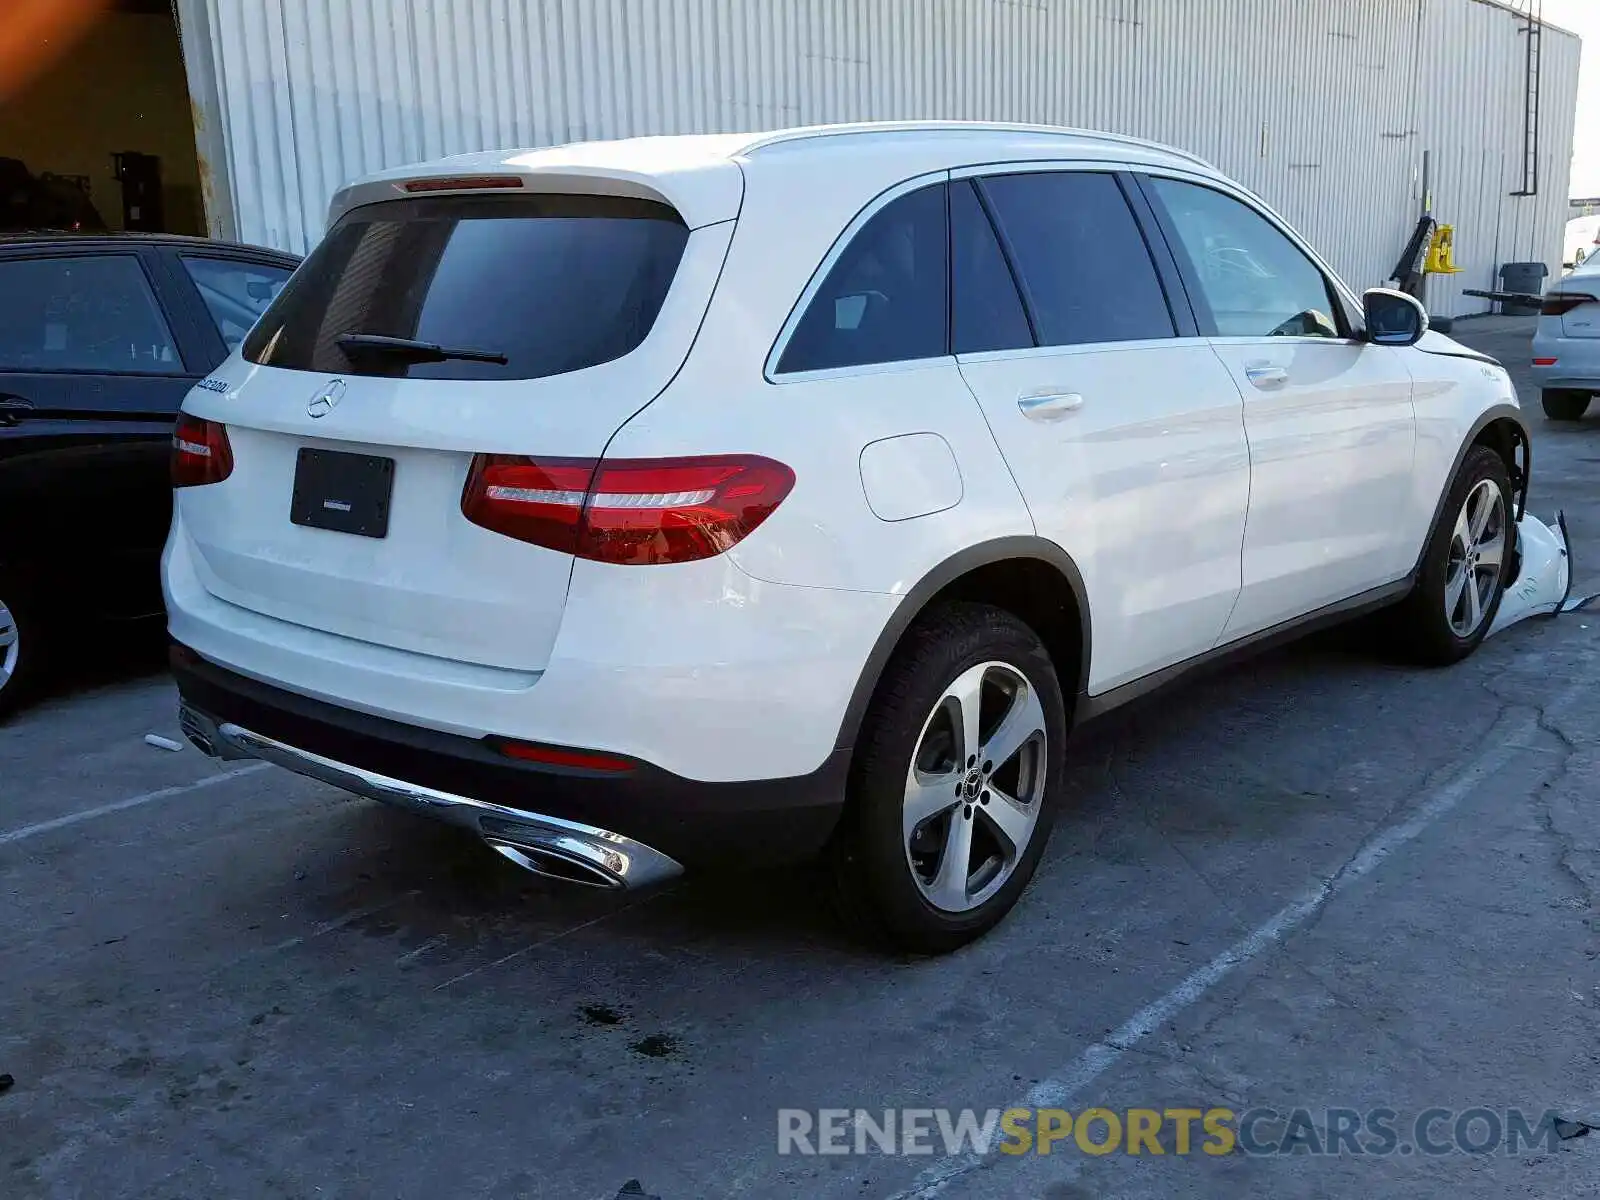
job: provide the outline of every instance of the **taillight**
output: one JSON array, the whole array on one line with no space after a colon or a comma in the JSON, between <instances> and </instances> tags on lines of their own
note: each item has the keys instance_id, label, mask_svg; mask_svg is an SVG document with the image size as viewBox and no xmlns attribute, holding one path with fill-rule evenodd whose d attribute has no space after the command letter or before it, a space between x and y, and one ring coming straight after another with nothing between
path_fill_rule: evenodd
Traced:
<instances>
[{"instance_id":1,"label":"taillight","mask_svg":"<svg viewBox=\"0 0 1600 1200\"><path fill-rule=\"evenodd\" d=\"M232 472L233 457L224 424L181 413L172 438L171 479L174 488L212 484L226 479Z\"/></svg>"},{"instance_id":2,"label":"taillight","mask_svg":"<svg viewBox=\"0 0 1600 1200\"><path fill-rule=\"evenodd\" d=\"M606 460L479 455L474 460L462 498L462 513L473 523L517 539L596 561L632 565L686 562L712 557L727 550L756 529L789 493L796 477L788 466L760 456L744 455L662 459Z\"/></svg>"},{"instance_id":3,"label":"taillight","mask_svg":"<svg viewBox=\"0 0 1600 1200\"><path fill-rule=\"evenodd\" d=\"M1575 292L1553 292L1545 295L1541 309L1542 315L1553 316L1561 316L1585 304L1596 302L1596 296Z\"/></svg>"}]
</instances>

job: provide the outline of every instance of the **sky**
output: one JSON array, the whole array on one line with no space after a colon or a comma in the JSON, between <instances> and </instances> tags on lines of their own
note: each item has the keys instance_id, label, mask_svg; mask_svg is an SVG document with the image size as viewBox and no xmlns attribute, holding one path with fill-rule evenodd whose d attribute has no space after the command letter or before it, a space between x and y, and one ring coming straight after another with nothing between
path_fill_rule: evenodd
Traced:
<instances>
[{"instance_id":1,"label":"sky","mask_svg":"<svg viewBox=\"0 0 1600 1200\"><path fill-rule=\"evenodd\" d=\"M1543 0L1543 15L1545 20L1579 34L1583 42L1570 195L1576 197L1600 197L1600 0Z\"/></svg>"}]
</instances>

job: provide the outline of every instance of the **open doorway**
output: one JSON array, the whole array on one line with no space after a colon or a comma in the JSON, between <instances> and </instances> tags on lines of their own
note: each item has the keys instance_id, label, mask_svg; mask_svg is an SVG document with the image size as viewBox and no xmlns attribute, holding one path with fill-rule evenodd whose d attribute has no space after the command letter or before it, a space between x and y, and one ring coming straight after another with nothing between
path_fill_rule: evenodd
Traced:
<instances>
[{"instance_id":1,"label":"open doorway","mask_svg":"<svg viewBox=\"0 0 1600 1200\"><path fill-rule=\"evenodd\" d=\"M127 230L204 234L206 230L190 99L171 0L113 0L60 59L17 94L0 103L0 232L32 229Z\"/></svg>"}]
</instances>

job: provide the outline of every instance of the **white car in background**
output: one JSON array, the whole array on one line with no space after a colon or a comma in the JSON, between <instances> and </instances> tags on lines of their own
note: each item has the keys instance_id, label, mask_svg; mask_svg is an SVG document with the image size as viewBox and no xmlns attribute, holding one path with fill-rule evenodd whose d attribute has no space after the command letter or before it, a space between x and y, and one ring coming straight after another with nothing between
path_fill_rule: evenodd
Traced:
<instances>
[{"instance_id":1,"label":"white car in background","mask_svg":"<svg viewBox=\"0 0 1600 1200\"><path fill-rule=\"evenodd\" d=\"M1533 379L1541 389L1542 405L1547 417L1558 420L1578 420L1584 416L1595 393L1600 391L1600 256L1564 275L1545 292L1533 342Z\"/></svg>"},{"instance_id":2,"label":"white car in background","mask_svg":"<svg viewBox=\"0 0 1600 1200\"><path fill-rule=\"evenodd\" d=\"M1263 202L1190 155L1133 139L1048 128L909 123L654 139L464 157L367 178L335 196L327 235L232 358L189 396L173 452L177 504L163 569L184 728L210 754L254 757L471 828L504 857L543 874L614 888L651 883L690 867L826 856L841 904L861 929L911 951L947 951L991 928L1019 900L1062 804L1068 729L1194 669L1316 626L1382 608L1415 658L1449 664L1478 646L1516 569L1514 514L1526 497L1527 433L1506 371L1434 331L1413 298L1379 289L1359 299Z\"/></svg>"},{"instance_id":3,"label":"white car in background","mask_svg":"<svg viewBox=\"0 0 1600 1200\"><path fill-rule=\"evenodd\" d=\"M1571 219L1567 224L1564 243L1563 264L1569 267L1581 266L1600 249L1600 214Z\"/></svg>"}]
</instances>

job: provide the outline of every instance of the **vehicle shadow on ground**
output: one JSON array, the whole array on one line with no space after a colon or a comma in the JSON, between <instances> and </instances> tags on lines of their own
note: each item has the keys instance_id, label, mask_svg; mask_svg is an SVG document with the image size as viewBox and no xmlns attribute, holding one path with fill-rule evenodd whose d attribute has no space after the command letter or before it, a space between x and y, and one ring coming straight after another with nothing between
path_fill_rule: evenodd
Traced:
<instances>
[{"instance_id":1,"label":"vehicle shadow on ground","mask_svg":"<svg viewBox=\"0 0 1600 1200\"><path fill-rule=\"evenodd\" d=\"M410 963L475 970L505 954L591 928L610 937L647 926L664 947L702 946L717 957L775 953L782 957L809 950L830 958L885 958L846 930L829 900L825 870L819 863L752 872L696 873L652 892L614 893L542 879L501 860L467 832L358 800L339 813L335 826L302 848L298 869L320 884L301 898L309 921L396 940L396 954ZM1320 634L1109 715L1075 733L1070 746L1065 802L1042 871L1066 856L1116 857L1128 823L1167 821L1178 835L1221 837L1269 819L1252 810L1250 794L1239 795L1237 812L1204 816L1173 798L1149 794L1132 806L1116 784L1110 765L1133 752L1142 761L1171 755L1193 760L1197 746L1219 747L1217 730L1230 713L1266 705L1316 679L1324 692L1357 677L1395 670L1362 648L1361 632L1341 629ZM1308 791L1275 808L1269 821L1282 824L1335 801Z\"/></svg>"}]
</instances>

